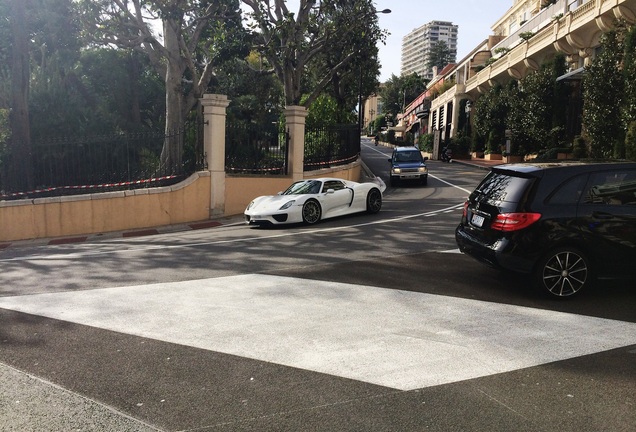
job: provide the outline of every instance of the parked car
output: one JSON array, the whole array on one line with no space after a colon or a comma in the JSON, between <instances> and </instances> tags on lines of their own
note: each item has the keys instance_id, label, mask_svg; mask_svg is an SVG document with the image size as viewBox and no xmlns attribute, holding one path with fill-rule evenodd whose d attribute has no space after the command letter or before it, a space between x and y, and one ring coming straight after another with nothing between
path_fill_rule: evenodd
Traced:
<instances>
[{"instance_id":1,"label":"parked car","mask_svg":"<svg viewBox=\"0 0 636 432\"><path fill-rule=\"evenodd\" d=\"M319 178L303 180L293 183L288 189L275 195L258 197L249 203L244 213L246 223L253 225L270 225L298 223L314 224L323 219L361 212L376 213L380 211L382 204L382 193L385 187L383 182L377 183L370 182L360 183L334 178Z\"/></svg>"},{"instance_id":2,"label":"parked car","mask_svg":"<svg viewBox=\"0 0 636 432\"><path fill-rule=\"evenodd\" d=\"M461 251L491 266L523 273L532 274L537 285L551 294L560 297L572 296L592 284L598 278L626 278L633 286L636 275L636 163L626 162L604 163L562 162L504 165L493 168L469 197L465 204L461 222L456 230L456 241Z\"/></svg>"},{"instance_id":3,"label":"parked car","mask_svg":"<svg viewBox=\"0 0 636 432\"><path fill-rule=\"evenodd\" d=\"M428 158L422 157L421 151L417 148L413 146L396 147L393 151L392 156L389 160L390 165L390 182L391 186L396 186L399 182L404 180L411 181L417 181L423 185L427 185L428 171L425 162Z\"/></svg>"}]
</instances>

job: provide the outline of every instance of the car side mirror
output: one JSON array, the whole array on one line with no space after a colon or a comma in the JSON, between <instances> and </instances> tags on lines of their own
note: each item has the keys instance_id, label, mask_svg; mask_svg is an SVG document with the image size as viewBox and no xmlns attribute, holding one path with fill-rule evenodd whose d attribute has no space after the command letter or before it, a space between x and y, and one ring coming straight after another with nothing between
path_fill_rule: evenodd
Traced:
<instances>
[{"instance_id":1,"label":"car side mirror","mask_svg":"<svg viewBox=\"0 0 636 432\"><path fill-rule=\"evenodd\" d=\"M392 162L392 158L389 158L388 161L390 164Z\"/></svg>"},{"instance_id":2,"label":"car side mirror","mask_svg":"<svg viewBox=\"0 0 636 432\"><path fill-rule=\"evenodd\" d=\"M423 157L424 162L425 161L429 160L429 157L427 156L425 157Z\"/></svg>"},{"instance_id":3,"label":"car side mirror","mask_svg":"<svg viewBox=\"0 0 636 432\"><path fill-rule=\"evenodd\" d=\"M335 193L335 190L333 189L328 189L326 192L326 194L331 194Z\"/></svg>"}]
</instances>

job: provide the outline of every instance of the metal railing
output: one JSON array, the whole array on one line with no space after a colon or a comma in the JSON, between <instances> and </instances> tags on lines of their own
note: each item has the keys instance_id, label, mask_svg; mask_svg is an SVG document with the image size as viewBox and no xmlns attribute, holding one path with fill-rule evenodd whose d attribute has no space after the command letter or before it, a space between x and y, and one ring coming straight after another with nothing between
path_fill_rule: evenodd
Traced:
<instances>
[{"instance_id":1,"label":"metal railing","mask_svg":"<svg viewBox=\"0 0 636 432\"><path fill-rule=\"evenodd\" d=\"M162 186L176 183L204 166L202 124L192 122L167 134L163 131L132 133L122 133L89 137L55 138L32 143L32 159L35 189L27 191L9 190L0 183L0 199L17 199L79 194ZM169 166L160 163L160 154L165 140L177 141L183 144L183 159L181 164Z\"/></svg>"},{"instance_id":2,"label":"metal railing","mask_svg":"<svg viewBox=\"0 0 636 432\"><path fill-rule=\"evenodd\" d=\"M287 175L289 139L288 133L280 129L277 123L266 126L254 124L237 123L226 125L226 146L225 167L226 173L234 174Z\"/></svg>"},{"instance_id":3,"label":"metal railing","mask_svg":"<svg viewBox=\"0 0 636 432\"><path fill-rule=\"evenodd\" d=\"M310 171L335 166L344 165L355 161L359 157L360 151L360 137L357 123L352 125L341 125L311 128L307 128L305 132L304 161L304 171Z\"/></svg>"},{"instance_id":4,"label":"metal railing","mask_svg":"<svg viewBox=\"0 0 636 432\"><path fill-rule=\"evenodd\" d=\"M519 28L492 48L491 52L496 54L498 48L512 49L521 42L521 34L525 32L533 32L535 33L551 23L553 18L566 10L566 8L576 8L581 2L580 0L576 1L570 0L558 0L557 2L542 10L520 26Z\"/></svg>"}]
</instances>

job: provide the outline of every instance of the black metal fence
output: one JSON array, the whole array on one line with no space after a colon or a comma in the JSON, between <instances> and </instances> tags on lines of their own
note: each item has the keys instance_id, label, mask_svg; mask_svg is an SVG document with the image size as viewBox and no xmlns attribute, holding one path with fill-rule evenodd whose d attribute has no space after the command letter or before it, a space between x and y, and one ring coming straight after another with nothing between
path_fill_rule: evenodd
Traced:
<instances>
[{"instance_id":1,"label":"black metal fence","mask_svg":"<svg viewBox=\"0 0 636 432\"><path fill-rule=\"evenodd\" d=\"M341 125L313 128L307 128L305 134L305 146L304 171L310 171L333 166L344 165L353 162L359 157L360 151L360 139L358 125L355 124L351 125Z\"/></svg>"},{"instance_id":2,"label":"black metal fence","mask_svg":"<svg viewBox=\"0 0 636 432\"><path fill-rule=\"evenodd\" d=\"M90 193L170 185L176 183L197 170L206 168L203 150L203 134L202 123L191 122L167 135L163 132L126 133L103 136L46 140L32 144L35 189L28 191L10 190L8 180L4 186L0 177L0 199L18 199ZM226 155L225 168L227 173L266 175L286 175L288 167L289 134L277 125L228 124L226 131ZM305 150L304 171L310 171L331 166L343 165L355 161L360 155L360 142L357 125L341 125L317 128L307 128L305 135ZM180 165L167 166L160 163L161 149L167 140L176 141L183 144L183 161Z\"/></svg>"},{"instance_id":3,"label":"black metal fence","mask_svg":"<svg viewBox=\"0 0 636 432\"><path fill-rule=\"evenodd\" d=\"M280 130L278 124L264 125L239 123L237 124L228 124L226 128L226 152L225 169L227 173L236 174L287 175L289 138L288 133Z\"/></svg>"},{"instance_id":4,"label":"black metal fence","mask_svg":"<svg viewBox=\"0 0 636 432\"><path fill-rule=\"evenodd\" d=\"M102 136L56 139L32 143L35 191L19 191L7 190L0 182L0 199L15 199L78 194L162 186L176 183L197 170L204 168L203 141L202 124L194 121L166 135L165 131L157 132L125 133ZM183 144L183 163L169 166L160 163L160 157L163 144L167 140Z\"/></svg>"}]
</instances>

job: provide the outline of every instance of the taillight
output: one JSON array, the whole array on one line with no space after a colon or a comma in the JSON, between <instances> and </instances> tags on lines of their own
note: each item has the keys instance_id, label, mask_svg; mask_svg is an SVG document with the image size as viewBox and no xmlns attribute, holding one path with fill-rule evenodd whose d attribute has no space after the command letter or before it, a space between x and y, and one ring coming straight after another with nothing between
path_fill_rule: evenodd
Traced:
<instances>
[{"instance_id":1,"label":"taillight","mask_svg":"<svg viewBox=\"0 0 636 432\"><path fill-rule=\"evenodd\" d=\"M542 215L538 213L503 213L498 215L491 225L491 229L508 232L512 231L516 231L527 227L539 220Z\"/></svg>"},{"instance_id":2,"label":"taillight","mask_svg":"<svg viewBox=\"0 0 636 432\"><path fill-rule=\"evenodd\" d=\"M469 201L466 201L463 206L463 217L466 218L467 216L469 204Z\"/></svg>"}]
</instances>

